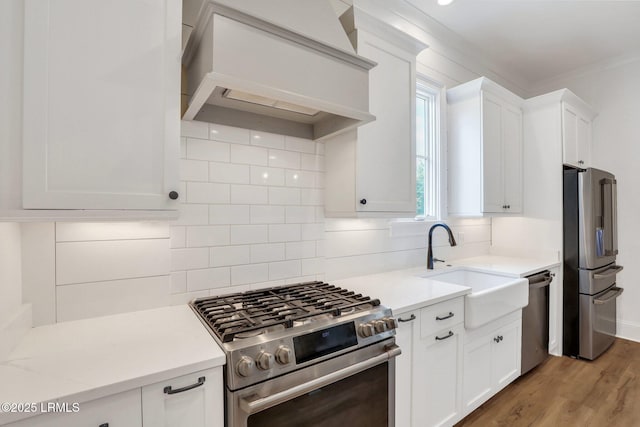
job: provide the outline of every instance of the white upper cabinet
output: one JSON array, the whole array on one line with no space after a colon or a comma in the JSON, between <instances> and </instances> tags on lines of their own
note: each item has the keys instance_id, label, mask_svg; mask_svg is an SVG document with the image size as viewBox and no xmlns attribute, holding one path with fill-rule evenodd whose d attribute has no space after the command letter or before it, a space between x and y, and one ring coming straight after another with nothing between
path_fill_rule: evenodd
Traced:
<instances>
[{"instance_id":1,"label":"white upper cabinet","mask_svg":"<svg viewBox=\"0 0 640 427\"><path fill-rule=\"evenodd\" d=\"M470 216L499 213L504 214L523 213L523 143L521 98L486 78L482 77L447 91L449 131L448 136L448 178L449 188L448 209L449 215Z\"/></svg>"},{"instance_id":2,"label":"white upper cabinet","mask_svg":"<svg viewBox=\"0 0 640 427\"><path fill-rule=\"evenodd\" d=\"M414 217L416 208L415 159L415 139L416 55L428 46L367 14L355 7L341 18L357 49L358 54L378 63L369 73L369 110L377 119L353 131L325 141L326 176L325 209L327 216L372 216L389 215Z\"/></svg>"},{"instance_id":3,"label":"white upper cabinet","mask_svg":"<svg viewBox=\"0 0 640 427\"><path fill-rule=\"evenodd\" d=\"M179 185L178 169L180 134L180 101L181 0L123 0L109 1L87 0L25 0L23 167L23 209L101 209L166 210L177 209Z\"/></svg>"},{"instance_id":4,"label":"white upper cabinet","mask_svg":"<svg viewBox=\"0 0 640 427\"><path fill-rule=\"evenodd\" d=\"M591 166L591 131L593 114L589 108L575 101L562 101L562 124L563 146L563 160L564 164L582 168L586 168Z\"/></svg>"}]
</instances>

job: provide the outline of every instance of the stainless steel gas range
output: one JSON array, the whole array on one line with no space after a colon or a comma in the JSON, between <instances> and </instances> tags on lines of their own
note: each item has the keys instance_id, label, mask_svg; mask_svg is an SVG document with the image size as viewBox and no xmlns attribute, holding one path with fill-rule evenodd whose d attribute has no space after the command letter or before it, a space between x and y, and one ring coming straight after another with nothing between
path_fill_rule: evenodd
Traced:
<instances>
[{"instance_id":1,"label":"stainless steel gas range","mask_svg":"<svg viewBox=\"0 0 640 427\"><path fill-rule=\"evenodd\" d=\"M225 371L226 425L230 427L292 426L327 427L348 424L352 427L385 427L394 425L395 358L401 351L395 344L395 330L397 323L390 310L380 305L380 301L321 282L308 282L298 284L220 296L196 299L189 304L226 353L227 362Z\"/></svg>"}]
</instances>

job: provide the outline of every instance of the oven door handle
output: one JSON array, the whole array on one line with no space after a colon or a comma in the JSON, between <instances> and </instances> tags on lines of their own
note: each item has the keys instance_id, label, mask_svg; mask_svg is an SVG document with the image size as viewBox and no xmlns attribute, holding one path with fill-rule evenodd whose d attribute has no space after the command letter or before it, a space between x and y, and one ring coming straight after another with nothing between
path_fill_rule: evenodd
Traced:
<instances>
[{"instance_id":1,"label":"oven door handle","mask_svg":"<svg viewBox=\"0 0 640 427\"><path fill-rule=\"evenodd\" d=\"M245 413L250 414L256 413L294 398L330 384L370 368L393 358L401 354L401 348L394 344L388 347L384 353L369 359L336 371L324 376L290 388L281 392L264 397L259 397L254 400L240 399L240 406Z\"/></svg>"}]
</instances>

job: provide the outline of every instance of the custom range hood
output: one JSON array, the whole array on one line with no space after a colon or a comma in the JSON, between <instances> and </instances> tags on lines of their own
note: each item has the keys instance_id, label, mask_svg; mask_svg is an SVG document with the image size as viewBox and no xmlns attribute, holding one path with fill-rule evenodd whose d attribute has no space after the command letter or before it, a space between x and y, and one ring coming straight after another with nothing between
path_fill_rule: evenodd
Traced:
<instances>
[{"instance_id":1,"label":"custom range hood","mask_svg":"<svg viewBox=\"0 0 640 427\"><path fill-rule=\"evenodd\" d=\"M198 20L183 54L187 93L189 100L183 119L210 122L313 139L323 139L354 128L376 119L369 112L368 72L376 63L356 55L352 46L330 4L325 0L217 0L204 2Z\"/></svg>"}]
</instances>

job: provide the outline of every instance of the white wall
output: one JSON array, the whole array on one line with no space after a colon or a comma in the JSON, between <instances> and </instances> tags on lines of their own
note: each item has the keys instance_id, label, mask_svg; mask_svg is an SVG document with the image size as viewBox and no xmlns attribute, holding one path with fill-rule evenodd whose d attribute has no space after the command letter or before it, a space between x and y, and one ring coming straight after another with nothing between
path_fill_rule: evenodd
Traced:
<instances>
[{"instance_id":1,"label":"white wall","mask_svg":"<svg viewBox=\"0 0 640 427\"><path fill-rule=\"evenodd\" d=\"M640 57L629 57L617 62L599 65L553 81L546 82L536 90L541 94L560 88L567 87L595 108L599 113L593 123L593 146L592 161L594 167L610 171L615 174L618 181L619 254L617 262L626 268L618 277L618 286L625 288L625 292L618 301L619 335L640 342L640 313L637 308L640 298L640 291L636 278L640 276L640 232L638 217L640 210L640 199L637 194L640 183L640 169L637 162L640 157L639 128L640 105Z\"/></svg>"},{"instance_id":2,"label":"white wall","mask_svg":"<svg viewBox=\"0 0 640 427\"><path fill-rule=\"evenodd\" d=\"M16 223L0 223L0 326L10 318L21 305L22 301L21 280L21 250L20 225Z\"/></svg>"}]
</instances>

